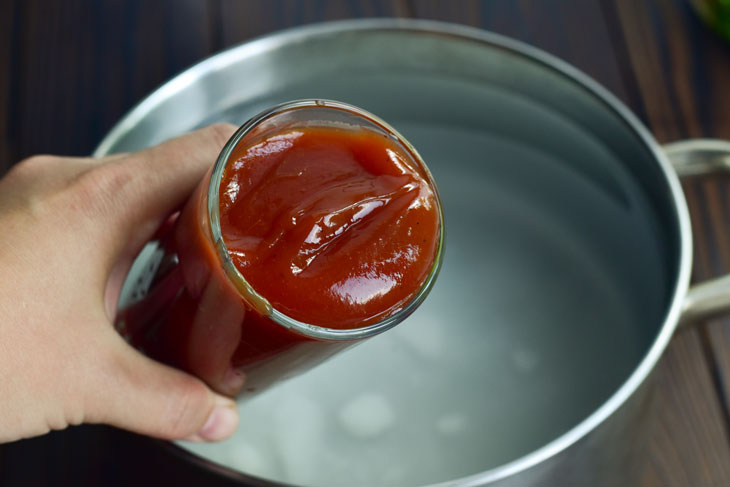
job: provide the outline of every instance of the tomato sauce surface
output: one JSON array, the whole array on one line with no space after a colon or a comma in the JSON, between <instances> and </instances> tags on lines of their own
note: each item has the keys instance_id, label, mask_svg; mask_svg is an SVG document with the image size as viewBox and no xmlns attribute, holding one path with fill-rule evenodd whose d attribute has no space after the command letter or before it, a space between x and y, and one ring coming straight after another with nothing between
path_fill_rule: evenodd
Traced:
<instances>
[{"instance_id":1,"label":"tomato sauce surface","mask_svg":"<svg viewBox=\"0 0 730 487\"><path fill-rule=\"evenodd\" d=\"M392 139L369 130L332 127L304 127L278 133L234 151L221 181L219 191L220 227L231 259L246 281L277 310L296 320L326 328L353 329L376 323L403 308L420 290L432 269L438 250L441 221L436 197L422 169L415 167Z\"/></svg>"}]
</instances>

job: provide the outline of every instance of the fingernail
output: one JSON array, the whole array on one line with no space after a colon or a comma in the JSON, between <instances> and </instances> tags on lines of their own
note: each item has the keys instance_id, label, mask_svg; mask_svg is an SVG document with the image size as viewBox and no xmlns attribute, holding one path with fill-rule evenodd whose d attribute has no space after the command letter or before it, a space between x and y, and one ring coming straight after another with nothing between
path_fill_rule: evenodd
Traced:
<instances>
[{"instance_id":1,"label":"fingernail","mask_svg":"<svg viewBox=\"0 0 730 487\"><path fill-rule=\"evenodd\" d=\"M223 379L223 385L225 393L231 395L236 395L240 390L243 386L245 381L245 374L241 371L234 368L229 368L226 372Z\"/></svg>"},{"instance_id":2,"label":"fingernail","mask_svg":"<svg viewBox=\"0 0 730 487\"><path fill-rule=\"evenodd\" d=\"M239 419L238 412L235 403L229 399L219 396L216 399L216 405L203 426L197 433L186 438L185 441L200 442L213 442L223 440L233 435L238 425Z\"/></svg>"}]
</instances>

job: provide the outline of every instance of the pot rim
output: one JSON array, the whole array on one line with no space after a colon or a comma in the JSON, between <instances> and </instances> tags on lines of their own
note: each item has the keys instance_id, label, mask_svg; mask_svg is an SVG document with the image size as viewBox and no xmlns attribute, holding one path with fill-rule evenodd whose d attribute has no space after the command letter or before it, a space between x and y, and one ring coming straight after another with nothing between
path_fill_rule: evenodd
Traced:
<instances>
[{"instance_id":1,"label":"pot rim","mask_svg":"<svg viewBox=\"0 0 730 487\"><path fill-rule=\"evenodd\" d=\"M95 157L103 157L128 130L136 125L166 99L213 71L217 71L235 62L313 38L345 32L379 32L395 31L455 38L501 49L513 55L525 58L555 72L582 87L625 123L651 153L662 172L673 203L674 216L679 232L679 263L670 304L660 329L649 349L630 375L610 397L587 417L567 431L536 450L500 466L469 476L429 485L423 487L473 487L494 482L527 470L562 452L597 428L620 408L645 381L662 355L671 338L680 318L682 303L689 286L692 258L692 244L690 220L685 198L678 178L668 159L648 129L622 102L592 78L567 62L540 49L502 35L473 27L438 21L415 19L378 18L346 20L312 24L274 32L230 48L201 61L169 80L145 98L115 125L93 153ZM210 470L258 486L275 485L269 481L240 472L195 455L174 444L167 444L171 451Z\"/></svg>"}]
</instances>

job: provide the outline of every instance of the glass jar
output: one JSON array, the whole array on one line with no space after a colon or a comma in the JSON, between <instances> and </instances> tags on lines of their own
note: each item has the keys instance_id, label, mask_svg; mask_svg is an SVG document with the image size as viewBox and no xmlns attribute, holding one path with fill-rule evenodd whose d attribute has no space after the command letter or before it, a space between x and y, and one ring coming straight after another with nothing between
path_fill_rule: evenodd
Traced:
<instances>
[{"instance_id":1,"label":"glass jar","mask_svg":"<svg viewBox=\"0 0 730 487\"><path fill-rule=\"evenodd\" d=\"M433 178L415 149L391 127L376 117L356 107L338 102L322 100L300 100L279 105L263 112L245 123L226 144L213 167L201 182L170 229L162 232L159 240L152 243L140 257L144 261L143 271L133 281L131 296L122 306L116 321L117 330L134 346L154 358L192 373L223 394L243 396L261 391L276 382L302 372L344 349L395 326L416 309L432 287L440 268L444 234L442 209ZM394 313L375 323L357 328L343 329L328 328L296 320L276 309L246 281L231 259L222 236L219 203L219 190L224 171L235 153L246 146L282 131L305 127L349 127L370 130L387 137L399 148L408 164L428 182L435 197L439 221L437 252L427 277L409 301Z\"/></svg>"}]
</instances>

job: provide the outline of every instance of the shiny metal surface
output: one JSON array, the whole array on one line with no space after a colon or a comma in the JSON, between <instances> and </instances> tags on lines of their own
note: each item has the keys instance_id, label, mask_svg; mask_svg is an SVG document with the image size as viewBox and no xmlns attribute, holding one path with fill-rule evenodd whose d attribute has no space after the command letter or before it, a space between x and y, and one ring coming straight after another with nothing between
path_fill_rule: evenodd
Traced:
<instances>
[{"instance_id":1,"label":"shiny metal surface","mask_svg":"<svg viewBox=\"0 0 730 487\"><path fill-rule=\"evenodd\" d=\"M730 142L716 139L690 139L664 145L664 150L675 170L680 177L702 176L730 172Z\"/></svg>"},{"instance_id":2,"label":"shiny metal surface","mask_svg":"<svg viewBox=\"0 0 730 487\"><path fill-rule=\"evenodd\" d=\"M672 164L680 177L706 176L716 174L725 174L730 172L730 142L722 140L710 139L691 139L665 145L664 149ZM730 276L723 276L703 283L695 284L691 287L685 299L680 323L681 327L708 319L730 311Z\"/></svg>"},{"instance_id":3,"label":"shiny metal surface","mask_svg":"<svg viewBox=\"0 0 730 487\"><path fill-rule=\"evenodd\" d=\"M371 20L310 26L272 35L226 51L191 68L149 96L112 130L95 155L139 149L217 119L241 123L261 109L286 100L307 97L336 98L378 114L406 136L424 157L439 184L446 213L448 243L442 273L431 296L411 318L391 331L296 380L242 405L242 431L230 443L215 447L185 445L204 465L251 485L431 485L456 486L631 485L629 445L641 440L651 372L674 331L688 287L691 253L689 218L677 176L652 136L620 102L580 72L535 48L475 29L425 21ZM364 395L383 411L375 428L351 420ZM290 452L262 447L275 443Z\"/></svg>"}]
</instances>

